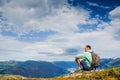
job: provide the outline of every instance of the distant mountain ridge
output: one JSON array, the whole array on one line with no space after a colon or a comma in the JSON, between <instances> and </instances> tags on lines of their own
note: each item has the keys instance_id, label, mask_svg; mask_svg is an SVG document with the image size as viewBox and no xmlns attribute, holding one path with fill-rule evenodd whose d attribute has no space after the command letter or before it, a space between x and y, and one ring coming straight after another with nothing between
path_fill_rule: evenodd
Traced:
<instances>
[{"instance_id":1,"label":"distant mountain ridge","mask_svg":"<svg viewBox=\"0 0 120 80\"><path fill-rule=\"evenodd\" d=\"M7 62L0 62L0 74L8 74L21 75L27 77L45 77L43 78L48 77L52 77L59 76L59 75L67 73L67 70L61 69L63 68L58 67L53 64L49 62L41 61L29 61L21 62L13 61L9 61Z\"/></svg>"},{"instance_id":2,"label":"distant mountain ridge","mask_svg":"<svg viewBox=\"0 0 120 80\"><path fill-rule=\"evenodd\" d=\"M75 61L57 61L53 62L39 61L33 61L29 60L31 61L23 61L25 62L17 61L4 61L0 62L0 74L8 74L21 75L27 77L38 77L36 78L42 77L40 78L44 77L42 78L54 77L64 74L66 74L70 71L67 71L71 68L72 68L76 69L77 67L77 65ZM120 58L113 59L111 58L108 59L104 58L103 60L102 58L100 64L99 69L103 69L115 67L120 67Z\"/></svg>"},{"instance_id":3,"label":"distant mountain ridge","mask_svg":"<svg viewBox=\"0 0 120 80\"><path fill-rule=\"evenodd\" d=\"M110 68L116 67L120 67L120 56L119 58L111 59L113 58L105 59L107 58L101 59L101 60L99 68L101 69Z\"/></svg>"}]
</instances>

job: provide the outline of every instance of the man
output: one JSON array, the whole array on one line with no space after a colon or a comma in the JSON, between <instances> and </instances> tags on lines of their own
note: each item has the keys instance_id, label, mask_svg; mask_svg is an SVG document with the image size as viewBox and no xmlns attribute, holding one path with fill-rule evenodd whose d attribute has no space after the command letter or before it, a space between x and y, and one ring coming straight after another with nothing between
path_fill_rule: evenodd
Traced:
<instances>
[{"instance_id":1,"label":"man","mask_svg":"<svg viewBox=\"0 0 120 80\"><path fill-rule=\"evenodd\" d=\"M78 65L79 70L84 69L82 70L87 70L87 71L91 70L92 57L91 52L93 52L90 45L86 45L84 49L85 53L84 51L82 54L75 55L77 56L75 58Z\"/></svg>"}]
</instances>

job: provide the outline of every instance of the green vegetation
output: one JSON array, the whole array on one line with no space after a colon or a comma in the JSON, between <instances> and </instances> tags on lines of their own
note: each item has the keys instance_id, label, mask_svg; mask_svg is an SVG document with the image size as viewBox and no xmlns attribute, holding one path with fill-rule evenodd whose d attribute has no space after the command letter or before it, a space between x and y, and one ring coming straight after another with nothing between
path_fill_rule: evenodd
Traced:
<instances>
[{"instance_id":1,"label":"green vegetation","mask_svg":"<svg viewBox=\"0 0 120 80\"><path fill-rule=\"evenodd\" d=\"M120 80L120 67L116 68L113 68L104 70L92 71L77 72L70 74L64 75L54 78L27 78L20 76L13 75L9 75L5 74L6 75L0 75L0 80Z\"/></svg>"},{"instance_id":2,"label":"green vegetation","mask_svg":"<svg viewBox=\"0 0 120 80\"><path fill-rule=\"evenodd\" d=\"M1 74L0 75L0 80L21 80L25 79L25 78L21 76L15 75L3 74L5 75Z\"/></svg>"}]
</instances>

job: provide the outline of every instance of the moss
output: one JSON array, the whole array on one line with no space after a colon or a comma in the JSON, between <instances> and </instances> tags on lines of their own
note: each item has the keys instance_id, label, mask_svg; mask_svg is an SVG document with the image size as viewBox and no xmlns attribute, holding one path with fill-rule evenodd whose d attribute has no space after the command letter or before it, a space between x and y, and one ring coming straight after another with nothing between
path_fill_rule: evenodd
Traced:
<instances>
[{"instance_id":1,"label":"moss","mask_svg":"<svg viewBox=\"0 0 120 80\"><path fill-rule=\"evenodd\" d=\"M113 68L108 71L108 76L112 76L118 78L116 79L120 80L120 68Z\"/></svg>"}]
</instances>

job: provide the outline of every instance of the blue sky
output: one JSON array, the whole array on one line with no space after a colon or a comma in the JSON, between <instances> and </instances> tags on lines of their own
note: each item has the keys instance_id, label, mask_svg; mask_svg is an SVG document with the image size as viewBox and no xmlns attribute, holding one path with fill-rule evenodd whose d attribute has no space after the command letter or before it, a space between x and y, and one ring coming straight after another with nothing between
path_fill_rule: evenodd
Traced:
<instances>
[{"instance_id":1,"label":"blue sky","mask_svg":"<svg viewBox=\"0 0 120 80\"><path fill-rule=\"evenodd\" d=\"M71 60L72 62L74 59L75 55L82 53L83 51L84 46L88 44L92 46L93 50L101 56L101 58L113 58L120 57L120 0L24 0L26 1L20 0L0 0L0 60L4 61L7 60L22 60L20 61L29 60L36 60L55 61L59 61L63 60L67 61Z\"/></svg>"}]
</instances>

